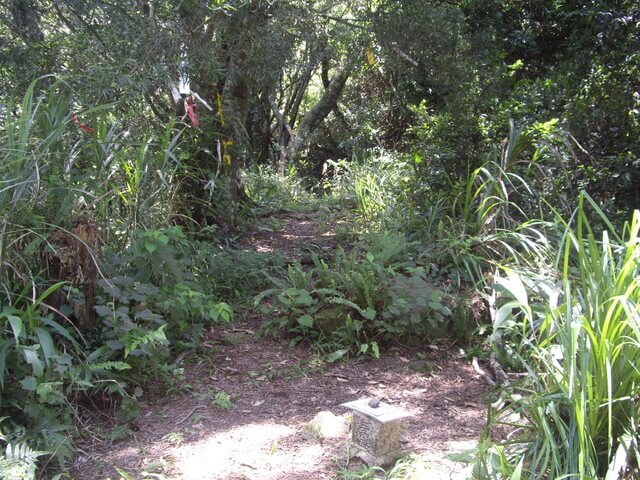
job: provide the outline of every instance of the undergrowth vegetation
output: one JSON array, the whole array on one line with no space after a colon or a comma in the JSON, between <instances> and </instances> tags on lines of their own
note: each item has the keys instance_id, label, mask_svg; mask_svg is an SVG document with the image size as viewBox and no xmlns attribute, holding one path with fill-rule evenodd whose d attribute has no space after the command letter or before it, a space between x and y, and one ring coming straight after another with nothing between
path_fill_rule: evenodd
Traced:
<instances>
[{"instance_id":1,"label":"undergrowth vegetation","mask_svg":"<svg viewBox=\"0 0 640 480\"><path fill-rule=\"evenodd\" d=\"M0 478L65 478L80 430L110 442L130 436L142 399L179 389L186 356L205 354L211 332L257 309L261 333L308 345L327 361L338 362L354 356L380 357L392 345L420 349L433 341L497 361L511 376L490 406L485 431L476 449L458 457L471 464L476 479L636 478L639 474L638 415L640 168L640 12L635 0L589 2L490 0L277 1L233 0L174 2L72 2L5 0L0 23ZM294 212L337 227L330 248L315 249L304 259L254 251L254 234L274 231L280 216ZM404 478L426 474L417 458L408 458L384 473L370 469L352 475ZM211 401L227 409L232 399L220 391ZM96 428L96 409L107 419Z\"/></svg>"},{"instance_id":2,"label":"undergrowth vegetation","mask_svg":"<svg viewBox=\"0 0 640 480\"><path fill-rule=\"evenodd\" d=\"M587 192L578 193L575 210L559 185L567 180L561 166L573 159L571 147L555 129L541 140L541 126L516 128L512 122L509 136L501 146L492 148L481 165L463 180L453 184L448 196L428 190L428 176L406 176L410 160L398 158L394 166L374 152L348 166L335 164L329 190L351 205L350 218L360 231L360 241L328 258L313 256L311 265L291 264L287 276L271 277L272 287L254 298L259 309L271 317L263 323L263 334L286 333L292 344L309 341L333 362L349 354L378 356L391 342L418 344L444 338L469 341L469 330L492 332L482 342L508 370L526 373L523 381L510 384L490 408L486 429L477 449L455 458L472 464L474 478L617 478L632 471L638 460L637 357L640 320L638 272L638 212L625 224L617 228ZM469 294L482 298L483 310L474 318L465 301ZM405 216L395 207L412 205ZM408 194L420 190L423 197Z\"/></svg>"},{"instance_id":3,"label":"undergrowth vegetation","mask_svg":"<svg viewBox=\"0 0 640 480\"><path fill-rule=\"evenodd\" d=\"M137 143L123 140L128 128L118 123L106 107L82 113L93 120L91 131L74 129L73 100L66 84L54 81L47 96L35 97L34 92L40 81L32 83L15 116L10 108L5 111L0 138L0 280L0 405L4 454L0 468L2 478L32 478L38 459L54 457L59 467L64 469L73 456L73 437L88 419L84 404L106 404L116 411L112 440L131 432L126 425L135 420L138 400L145 394L142 387L152 379L173 383L181 373L171 358L184 349L196 349L210 326L232 321L234 307L268 285L263 273L280 267L281 259L229 248L224 239L216 240L215 228L201 229L196 236L179 223L169 224L170 217L161 205L171 205L173 195L168 177L181 168L175 152L182 132L169 125L159 138L146 138Z\"/></svg>"},{"instance_id":4,"label":"undergrowth vegetation","mask_svg":"<svg viewBox=\"0 0 640 480\"><path fill-rule=\"evenodd\" d=\"M569 221L557 220L566 228L557 248L555 275L543 277L507 269L506 276L495 283L502 301L494 323L495 332L519 347L511 353L522 370L527 372L526 380L509 391L512 402L495 405L490 412L485 434L478 449L475 471L478 478L515 478L516 474L531 477L617 478L630 473L639 456L637 424L640 412L637 403L640 320L640 285L638 281L640 216L637 210L620 231L614 227L590 198L583 193L574 216ZM506 438L495 438L490 433L492 428L500 424L510 431ZM601 234L594 231L590 217L607 225Z\"/></svg>"}]
</instances>

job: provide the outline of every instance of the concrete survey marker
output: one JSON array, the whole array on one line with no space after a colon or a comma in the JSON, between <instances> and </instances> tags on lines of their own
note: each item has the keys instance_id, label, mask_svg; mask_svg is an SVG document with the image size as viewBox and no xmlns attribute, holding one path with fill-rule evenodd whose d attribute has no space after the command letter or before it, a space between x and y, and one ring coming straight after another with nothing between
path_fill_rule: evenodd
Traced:
<instances>
[{"instance_id":1,"label":"concrete survey marker","mask_svg":"<svg viewBox=\"0 0 640 480\"><path fill-rule=\"evenodd\" d=\"M402 420L411 414L399 408L380 401L374 398L366 398L341 405L353 411L353 416L351 432L352 455L360 458L370 465L382 466L391 463L401 456L400 443L400 436L402 424Z\"/></svg>"}]
</instances>

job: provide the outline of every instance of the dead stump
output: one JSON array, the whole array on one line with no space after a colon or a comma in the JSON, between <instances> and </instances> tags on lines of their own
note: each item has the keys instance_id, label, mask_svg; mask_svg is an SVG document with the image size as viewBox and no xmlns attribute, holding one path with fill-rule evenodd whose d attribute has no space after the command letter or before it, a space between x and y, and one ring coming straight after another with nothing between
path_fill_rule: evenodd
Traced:
<instances>
[{"instance_id":1,"label":"dead stump","mask_svg":"<svg viewBox=\"0 0 640 480\"><path fill-rule=\"evenodd\" d=\"M95 327L96 315L95 311L97 278L98 271L96 253L99 248L98 229L96 223L86 220L76 220L71 230L57 230L49 240L51 251L49 255L49 262L51 273L61 281L67 281L73 286L79 289L83 297L84 302L76 302L71 299L59 299L71 305L78 329L83 332Z\"/></svg>"}]
</instances>

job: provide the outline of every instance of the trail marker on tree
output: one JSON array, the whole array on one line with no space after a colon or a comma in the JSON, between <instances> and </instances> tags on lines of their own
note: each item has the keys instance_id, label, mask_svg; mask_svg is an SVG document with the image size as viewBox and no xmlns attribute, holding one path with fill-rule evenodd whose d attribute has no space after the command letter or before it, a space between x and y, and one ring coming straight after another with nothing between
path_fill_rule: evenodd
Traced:
<instances>
[{"instance_id":1,"label":"trail marker on tree","mask_svg":"<svg viewBox=\"0 0 640 480\"><path fill-rule=\"evenodd\" d=\"M382 402L375 398L367 398L342 404L342 406L353 411L353 417L351 431L352 456L357 456L370 465L382 466L393 462L401 456L400 443L400 435L402 424L402 420L411 414L395 406Z\"/></svg>"}]
</instances>

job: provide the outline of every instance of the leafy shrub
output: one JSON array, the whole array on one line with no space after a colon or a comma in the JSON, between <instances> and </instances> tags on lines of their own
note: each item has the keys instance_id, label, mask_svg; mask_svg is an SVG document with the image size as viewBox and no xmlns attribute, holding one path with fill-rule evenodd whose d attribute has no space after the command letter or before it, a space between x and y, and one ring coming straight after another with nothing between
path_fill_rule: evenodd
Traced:
<instances>
[{"instance_id":1,"label":"leafy shrub","mask_svg":"<svg viewBox=\"0 0 640 480\"><path fill-rule=\"evenodd\" d=\"M256 305L276 318L263 323L263 332L275 334L283 330L293 335L293 343L304 340L333 345L344 351L352 349L363 353L377 351L378 344L402 337L431 338L446 334L451 314L449 307L452 298L430 282L424 268L393 263L396 253L380 251L382 261L376 258L375 248L365 253L359 248L355 248L348 256L340 247L331 263L327 263L314 256L314 266L306 272L300 264L290 265L287 279L271 278L276 287L266 290L255 298ZM381 245L394 245L393 241L375 239Z\"/></svg>"},{"instance_id":2,"label":"leafy shrub","mask_svg":"<svg viewBox=\"0 0 640 480\"><path fill-rule=\"evenodd\" d=\"M408 269L407 275L396 275L392 278L388 287L385 292L385 308L382 313L382 318L386 321L380 323L379 328L385 335L391 337L408 333L432 337L443 337L447 335L448 325L452 312L448 306L451 302L441 289L437 288L427 280L425 271L423 267Z\"/></svg>"},{"instance_id":3,"label":"leafy shrub","mask_svg":"<svg viewBox=\"0 0 640 480\"><path fill-rule=\"evenodd\" d=\"M104 388L108 389L117 372L131 368L126 362L108 362L102 347L90 353L88 346L80 333L66 317L55 317L46 303L47 298L63 285L59 283L52 286L34 300L20 295L21 301L12 303L0 302L0 328L3 333L0 349L0 409L9 415L7 422L8 428L20 432L20 449L13 448L13 452L32 453L34 449L40 450L26 465L37 457L45 455L54 455L62 464L71 457L73 451L72 434L75 429L72 420L72 411L69 407L68 399ZM69 323L59 323L60 318ZM7 447L14 444L7 440ZM120 388L119 393L125 395Z\"/></svg>"}]
</instances>

